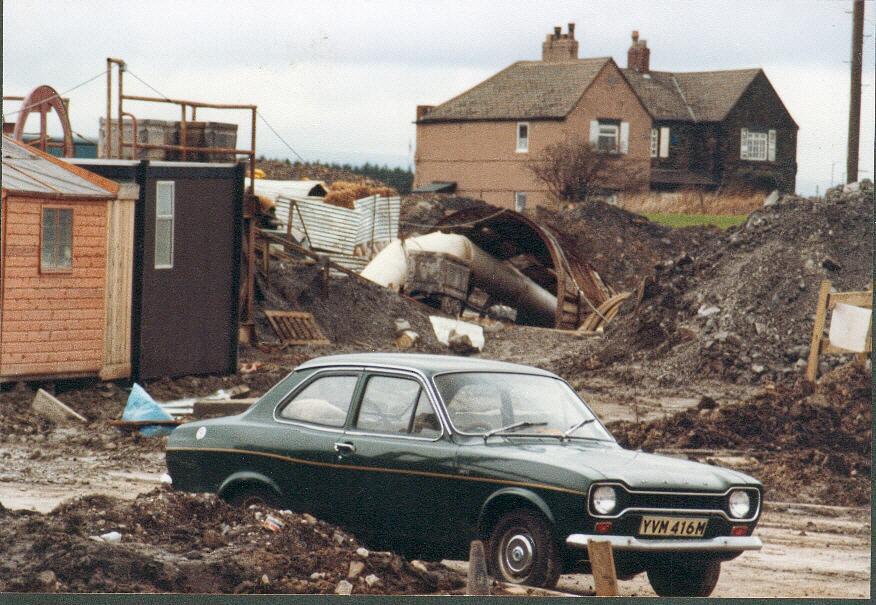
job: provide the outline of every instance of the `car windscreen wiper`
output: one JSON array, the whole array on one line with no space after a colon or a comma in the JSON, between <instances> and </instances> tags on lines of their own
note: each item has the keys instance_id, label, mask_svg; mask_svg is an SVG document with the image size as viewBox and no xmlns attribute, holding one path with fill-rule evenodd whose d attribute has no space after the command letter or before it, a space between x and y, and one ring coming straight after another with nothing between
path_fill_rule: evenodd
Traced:
<instances>
[{"instance_id":1,"label":"car windscreen wiper","mask_svg":"<svg viewBox=\"0 0 876 605\"><path fill-rule=\"evenodd\" d=\"M522 422L517 422L510 425L494 429L484 433L483 437L485 442L489 437L503 432L525 427L542 426L549 424L546 422L540 422L520 421Z\"/></svg>"},{"instance_id":2,"label":"car windscreen wiper","mask_svg":"<svg viewBox=\"0 0 876 605\"><path fill-rule=\"evenodd\" d=\"M562 434L562 437L564 440L569 438L571 434L586 425L595 422L596 418L588 418L574 425Z\"/></svg>"}]
</instances>

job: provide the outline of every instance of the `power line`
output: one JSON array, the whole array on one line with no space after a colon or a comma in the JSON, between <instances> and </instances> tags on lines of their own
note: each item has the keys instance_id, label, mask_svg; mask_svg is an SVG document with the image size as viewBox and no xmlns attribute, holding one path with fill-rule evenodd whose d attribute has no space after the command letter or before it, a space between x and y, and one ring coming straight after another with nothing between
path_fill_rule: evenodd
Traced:
<instances>
[{"instance_id":1,"label":"power line","mask_svg":"<svg viewBox=\"0 0 876 605\"><path fill-rule=\"evenodd\" d=\"M296 151L291 146L273 127L259 111L257 111L257 114L274 135L302 162L306 164L306 160Z\"/></svg>"},{"instance_id":2,"label":"power line","mask_svg":"<svg viewBox=\"0 0 876 605\"><path fill-rule=\"evenodd\" d=\"M151 90L160 96L163 100L170 101L169 97L168 97L154 87L138 76L133 72L128 69L125 69L125 72L129 74L137 80L143 84Z\"/></svg>"},{"instance_id":3,"label":"power line","mask_svg":"<svg viewBox=\"0 0 876 605\"><path fill-rule=\"evenodd\" d=\"M90 78L65 91L51 96L45 99L14 111L3 115L15 115L24 111L43 104L46 101L55 98L63 100L63 96L68 94L106 74L105 70L102 70L101 72Z\"/></svg>"}]
</instances>

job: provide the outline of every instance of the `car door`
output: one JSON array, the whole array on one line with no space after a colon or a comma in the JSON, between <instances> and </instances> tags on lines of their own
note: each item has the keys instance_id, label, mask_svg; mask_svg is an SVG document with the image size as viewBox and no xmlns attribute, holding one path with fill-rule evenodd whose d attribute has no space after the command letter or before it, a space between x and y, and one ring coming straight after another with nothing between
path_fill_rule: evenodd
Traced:
<instances>
[{"instance_id":1,"label":"car door","mask_svg":"<svg viewBox=\"0 0 876 605\"><path fill-rule=\"evenodd\" d=\"M352 504L344 491L344 485L350 481L349 471L339 466L339 456L335 445L344 438L344 430L361 377L361 371L354 369L327 369L317 371L302 383L275 411L275 420L285 426L286 432L283 438L283 452L291 463L283 483L297 509L311 512L319 517L343 522Z\"/></svg>"},{"instance_id":2,"label":"car door","mask_svg":"<svg viewBox=\"0 0 876 605\"><path fill-rule=\"evenodd\" d=\"M435 409L435 403L423 381L413 373L380 371L370 371L365 374L350 424L344 439L351 449L342 456L344 463L354 466L359 470L356 488L362 495L356 524L378 542L403 538L419 538L427 534L434 542L445 536L436 529L436 519L445 514L451 505L445 483L453 474L455 447L449 440Z\"/></svg>"}]
</instances>

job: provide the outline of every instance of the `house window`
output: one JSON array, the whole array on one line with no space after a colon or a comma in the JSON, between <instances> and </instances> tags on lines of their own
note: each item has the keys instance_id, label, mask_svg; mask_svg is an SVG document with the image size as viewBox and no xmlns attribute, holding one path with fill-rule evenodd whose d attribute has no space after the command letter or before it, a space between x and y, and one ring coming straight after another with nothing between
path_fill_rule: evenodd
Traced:
<instances>
[{"instance_id":1,"label":"house window","mask_svg":"<svg viewBox=\"0 0 876 605\"><path fill-rule=\"evenodd\" d=\"M776 131L772 129L768 130L756 130L741 128L740 145L740 158L744 160L757 161L775 161L776 135Z\"/></svg>"},{"instance_id":2,"label":"house window","mask_svg":"<svg viewBox=\"0 0 876 605\"><path fill-rule=\"evenodd\" d=\"M659 130L656 128L652 128L650 132L650 157L654 158L658 157L659 141Z\"/></svg>"},{"instance_id":3,"label":"house window","mask_svg":"<svg viewBox=\"0 0 876 605\"><path fill-rule=\"evenodd\" d=\"M42 225L40 267L43 272L64 272L72 270L72 232L73 208L42 207Z\"/></svg>"},{"instance_id":4,"label":"house window","mask_svg":"<svg viewBox=\"0 0 876 605\"><path fill-rule=\"evenodd\" d=\"M156 210L155 233L155 261L154 265L156 269L162 269L173 268L174 238L175 190L175 183L171 181L158 181L156 185Z\"/></svg>"},{"instance_id":5,"label":"house window","mask_svg":"<svg viewBox=\"0 0 876 605\"><path fill-rule=\"evenodd\" d=\"M515 192L514 202L515 204L515 211L519 212L523 212L525 210L527 201L527 193L523 192Z\"/></svg>"},{"instance_id":6,"label":"house window","mask_svg":"<svg viewBox=\"0 0 876 605\"><path fill-rule=\"evenodd\" d=\"M516 151L521 153L528 152L529 124L525 122L517 123L517 138Z\"/></svg>"},{"instance_id":7,"label":"house window","mask_svg":"<svg viewBox=\"0 0 876 605\"><path fill-rule=\"evenodd\" d=\"M600 122L597 143L597 148L600 152L607 153L617 153L619 149L619 128L618 124L606 123Z\"/></svg>"}]
</instances>

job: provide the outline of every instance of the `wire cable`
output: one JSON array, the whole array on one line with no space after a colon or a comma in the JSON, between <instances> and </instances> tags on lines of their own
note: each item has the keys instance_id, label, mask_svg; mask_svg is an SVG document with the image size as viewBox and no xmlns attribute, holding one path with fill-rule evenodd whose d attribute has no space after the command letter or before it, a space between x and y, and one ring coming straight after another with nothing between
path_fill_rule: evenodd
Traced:
<instances>
[{"instance_id":1,"label":"wire cable","mask_svg":"<svg viewBox=\"0 0 876 605\"><path fill-rule=\"evenodd\" d=\"M291 146L277 131L266 119L261 112L257 111L258 116L275 136L303 163L306 163L306 160L294 149Z\"/></svg>"},{"instance_id":2,"label":"wire cable","mask_svg":"<svg viewBox=\"0 0 876 605\"><path fill-rule=\"evenodd\" d=\"M3 115L10 116L15 115L32 108L41 105L48 100L55 98L57 98L63 101L63 96L66 95L106 74L106 70L102 70L101 72L90 78L76 85L69 89L51 96L46 99L40 101L32 104L26 107L23 107L13 112L6 113Z\"/></svg>"},{"instance_id":3,"label":"wire cable","mask_svg":"<svg viewBox=\"0 0 876 605\"><path fill-rule=\"evenodd\" d=\"M133 72L126 68L125 72L129 74L134 78L154 92L161 97L164 101L170 101L171 99L163 93L154 87L138 76Z\"/></svg>"}]
</instances>

